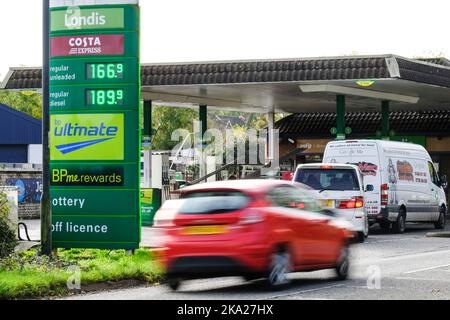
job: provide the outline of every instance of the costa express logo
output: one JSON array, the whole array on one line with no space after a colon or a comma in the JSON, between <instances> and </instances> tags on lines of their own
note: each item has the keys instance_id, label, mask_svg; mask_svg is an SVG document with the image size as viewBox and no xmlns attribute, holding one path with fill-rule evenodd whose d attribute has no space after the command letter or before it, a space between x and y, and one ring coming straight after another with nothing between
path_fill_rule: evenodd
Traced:
<instances>
[{"instance_id":1,"label":"costa express logo","mask_svg":"<svg viewBox=\"0 0 450 320\"><path fill-rule=\"evenodd\" d=\"M117 35L93 35L69 36L51 37L51 56L75 56L98 55L124 55L124 35Z\"/></svg>"},{"instance_id":2,"label":"costa express logo","mask_svg":"<svg viewBox=\"0 0 450 320\"><path fill-rule=\"evenodd\" d=\"M50 155L51 160L124 160L124 118L123 114L77 114L75 115L51 115Z\"/></svg>"}]
</instances>

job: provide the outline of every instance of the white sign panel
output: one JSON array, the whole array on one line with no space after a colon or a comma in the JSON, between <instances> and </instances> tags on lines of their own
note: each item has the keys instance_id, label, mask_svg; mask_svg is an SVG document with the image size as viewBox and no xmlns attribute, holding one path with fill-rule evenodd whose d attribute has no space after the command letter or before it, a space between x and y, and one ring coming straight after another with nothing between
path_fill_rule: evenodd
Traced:
<instances>
[{"instance_id":1,"label":"white sign panel","mask_svg":"<svg viewBox=\"0 0 450 320\"><path fill-rule=\"evenodd\" d=\"M56 7L67 7L74 6L95 5L110 5L131 4L139 4L139 0L50 0L50 6L51 8Z\"/></svg>"}]
</instances>

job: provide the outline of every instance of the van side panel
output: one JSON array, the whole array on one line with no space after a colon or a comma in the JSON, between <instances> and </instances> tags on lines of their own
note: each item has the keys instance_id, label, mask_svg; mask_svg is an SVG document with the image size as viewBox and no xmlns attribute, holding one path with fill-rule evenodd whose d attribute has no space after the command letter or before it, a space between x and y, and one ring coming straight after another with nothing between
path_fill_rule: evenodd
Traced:
<instances>
[{"instance_id":1,"label":"van side panel","mask_svg":"<svg viewBox=\"0 0 450 320\"><path fill-rule=\"evenodd\" d=\"M396 221L400 206L405 206L407 214L407 221L430 221L431 217L431 211L436 209L432 207L429 189L429 176L426 158L426 155L419 151L394 148L383 148L383 157L386 162L386 174L384 176L389 186L389 199L388 203L389 217L390 221Z\"/></svg>"}]
</instances>

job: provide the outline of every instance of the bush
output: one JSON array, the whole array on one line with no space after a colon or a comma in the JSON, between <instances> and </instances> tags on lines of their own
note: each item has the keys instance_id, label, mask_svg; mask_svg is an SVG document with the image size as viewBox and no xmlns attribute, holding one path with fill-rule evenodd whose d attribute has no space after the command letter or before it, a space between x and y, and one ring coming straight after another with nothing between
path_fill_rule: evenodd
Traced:
<instances>
[{"instance_id":1,"label":"bush","mask_svg":"<svg viewBox=\"0 0 450 320\"><path fill-rule=\"evenodd\" d=\"M6 195L0 191L0 259L8 256L13 253L15 248L17 244L17 240L15 231L12 227L8 218L9 210L9 204L7 200Z\"/></svg>"}]
</instances>

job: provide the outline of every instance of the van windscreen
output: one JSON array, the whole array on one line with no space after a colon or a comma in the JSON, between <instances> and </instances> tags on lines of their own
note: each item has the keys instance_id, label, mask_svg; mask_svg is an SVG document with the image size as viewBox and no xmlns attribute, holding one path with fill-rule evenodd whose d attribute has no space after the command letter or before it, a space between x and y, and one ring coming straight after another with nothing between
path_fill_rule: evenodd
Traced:
<instances>
[{"instance_id":1,"label":"van windscreen","mask_svg":"<svg viewBox=\"0 0 450 320\"><path fill-rule=\"evenodd\" d=\"M333 190L337 191L354 190L360 190L360 186L355 170L351 169L325 169L321 168L313 169L315 168L305 169L307 168L298 170L295 179L296 182L303 183L316 190Z\"/></svg>"}]
</instances>

